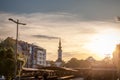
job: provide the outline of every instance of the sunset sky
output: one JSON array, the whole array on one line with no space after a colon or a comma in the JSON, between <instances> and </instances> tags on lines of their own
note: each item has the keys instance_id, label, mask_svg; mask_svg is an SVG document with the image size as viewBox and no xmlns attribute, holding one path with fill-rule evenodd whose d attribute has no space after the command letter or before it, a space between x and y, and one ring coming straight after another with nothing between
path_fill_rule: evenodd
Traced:
<instances>
[{"instance_id":1,"label":"sunset sky","mask_svg":"<svg viewBox=\"0 0 120 80\"><path fill-rule=\"evenodd\" d=\"M112 54L116 44L120 43L120 22L116 20L116 16L120 16L120 0L0 0L0 39L4 39L9 36L10 37L16 38L16 24L13 24L15 23L9 21L8 18L12 18L16 20L19 19L19 21L28 24L24 26L22 25L19 26L19 40L22 40L42 47L46 49L47 51L47 60L56 60L57 58L58 42L58 38L59 36L62 40L63 59L66 61L73 57L75 57L79 59L84 59L90 56L93 56L94 58L99 60L104 58L106 54Z\"/></svg>"}]
</instances>

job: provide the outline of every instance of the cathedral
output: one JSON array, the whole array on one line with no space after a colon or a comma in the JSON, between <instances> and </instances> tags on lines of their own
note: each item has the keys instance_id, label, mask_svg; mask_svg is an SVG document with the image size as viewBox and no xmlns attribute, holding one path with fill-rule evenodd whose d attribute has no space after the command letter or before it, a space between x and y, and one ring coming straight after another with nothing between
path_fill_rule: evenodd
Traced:
<instances>
[{"instance_id":1,"label":"cathedral","mask_svg":"<svg viewBox=\"0 0 120 80\"><path fill-rule=\"evenodd\" d=\"M58 57L55 63L57 67L61 67L62 63L62 48L61 43L61 39L59 39L59 43L58 52Z\"/></svg>"}]
</instances>

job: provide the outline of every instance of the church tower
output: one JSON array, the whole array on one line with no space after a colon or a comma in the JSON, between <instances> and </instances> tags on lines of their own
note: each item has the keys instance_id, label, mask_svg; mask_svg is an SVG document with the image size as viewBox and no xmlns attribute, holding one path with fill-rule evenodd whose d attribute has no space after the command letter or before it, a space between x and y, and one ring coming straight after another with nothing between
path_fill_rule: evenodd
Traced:
<instances>
[{"instance_id":1,"label":"church tower","mask_svg":"<svg viewBox=\"0 0 120 80\"><path fill-rule=\"evenodd\" d=\"M59 67L61 66L62 62L62 48L61 43L61 39L59 39L59 43L58 52L58 59L56 61L56 66Z\"/></svg>"},{"instance_id":2,"label":"church tower","mask_svg":"<svg viewBox=\"0 0 120 80\"><path fill-rule=\"evenodd\" d=\"M59 39L59 43L58 52L58 60L62 61L62 50L61 43L61 39Z\"/></svg>"}]
</instances>

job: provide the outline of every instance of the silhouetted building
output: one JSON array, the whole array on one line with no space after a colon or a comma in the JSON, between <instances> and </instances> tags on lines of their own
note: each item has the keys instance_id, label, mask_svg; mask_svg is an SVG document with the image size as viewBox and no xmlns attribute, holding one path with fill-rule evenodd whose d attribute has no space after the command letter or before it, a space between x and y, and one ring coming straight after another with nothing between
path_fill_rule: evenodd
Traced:
<instances>
[{"instance_id":1,"label":"silhouetted building","mask_svg":"<svg viewBox=\"0 0 120 80\"><path fill-rule=\"evenodd\" d=\"M120 44L116 45L115 51L113 53L113 60L115 67L116 65L118 76L119 74L119 80L120 78Z\"/></svg>"},{"instance_id":2,"label":"silhouetted building","mask_svg":"<svg viewBox=\"0 0 120 80\"><path fill-rule=\"evenodd\" d=\"M113 53L113 60L115 65L118 66L119 66L120 62L120 44L116 45L115 51Z\"/></svg>"},{"instance_id":3,"label":"silhouetted building","mask_svg":"<svg viewBox=\"0 0 120 80\"><path fill-rule=\"evenodd\" d=\"M61 43L61 39L59 39L59 43L58 52L58 58L55 63L57 67L61 67L62 63L62 48Z\"/></svg>"}]
</instances>

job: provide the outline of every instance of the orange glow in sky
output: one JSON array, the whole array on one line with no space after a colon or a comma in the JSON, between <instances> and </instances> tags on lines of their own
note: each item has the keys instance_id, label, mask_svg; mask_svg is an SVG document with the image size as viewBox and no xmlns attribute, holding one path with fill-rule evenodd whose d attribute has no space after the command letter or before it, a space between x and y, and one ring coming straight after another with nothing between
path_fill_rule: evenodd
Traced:
<instances>
[{"instance_id":1,"label":"orange glow in sky","mask_svg":"<svg viewBox=\"0 0 120 80\"><path fill-rule=\"evenodd\" d=\"M92 52L97 54L100 58L103 58L107 55L105 54L109 54L111 56L115 48L116 44L120 43L119 42L119 40L117 36L115 35L117 34L108 33L106 34L96 34L93 38L90 43L86 44L87 45L83 46Z\"/></svg>"},{"instance_id":2,"label":"orange glow in sky","mask_svg":"<svg viewBox=\"0 0 120 80\"><path fill-rule=\"evenodd\" d=\"M66 61L72 58L85 59L90 56L93 56L93 58L98 59L100 59L99 60L104 58L106 54L108 54L112 55L114 49L117 43L118 44L120 41L120 32L119 23L114 23L116 22L107 20L105 21L87 21L76 19L79 18L71 14L66 13L66 14L59 13L55 13L47 14L41 13L23 14L19 15L19 14L15 16L14 14L6 13L2 14L2 12L0 15L4 17L1 17L0 20L1 20L0 25L3 27L0 27L0 36L1 38L12 37L15 39L16 29L16 25L7 20L9 16L10 17L14 16L17 18L15 19L20 19L21 22L24 22L28 25L24 26L19 26L19 40L21 40L25 41L29 43L32 43L41 47L42 47L47 50L47 60L56 60L57 58L58 50L58 46L59 40L55 38L57 38L60 37L62 41L63 61L64 59ZM71 19L73 20L69 20L69 18ZM29 20L28 18L29 16Z\"/></svg>"}]
</instances>

